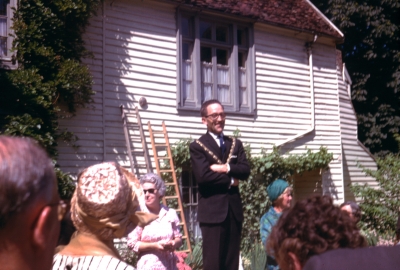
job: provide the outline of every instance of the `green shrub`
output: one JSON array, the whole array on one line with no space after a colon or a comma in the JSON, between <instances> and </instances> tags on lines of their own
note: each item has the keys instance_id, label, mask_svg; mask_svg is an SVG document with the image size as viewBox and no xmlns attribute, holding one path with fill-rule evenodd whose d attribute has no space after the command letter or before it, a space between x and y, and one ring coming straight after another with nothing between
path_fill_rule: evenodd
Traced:
<instances>
[{"instance_id":1,"label":"green shrub","mask_svg":"<svg viewBox=\"0 0 400 270\"><path fill-rule=\"evenodd\" d=\"M201 241L196 244L197 245L192 246L192 253L187 256L184 262L192 268L192 270L202 270L203 268L203 264L202 247L202 243Z\"/></svg>"},{"instance_id":2,"label":"green shrub","mask_svg":"<svg viewBox=\"0 0 400 270\"><path fill-rule=\"evenodd\" d=\"M32 137L42 145L56 162L58 154L57 149L57 141L65 141L73 145L77 139L71 132L59 129L58 122L60 118L72 116L76 109L80 106L84 106L92 101L92 77L87 67L81 63L81 59L91 55L84 47L82 34L89 20L101 1L97 0L26 0L18 2L18 8L14 11L13 26L15 36L13 48L16 52L15 60L19 67L15 70L8 70L0 69L0 83L1 87L0 96L0 132L7 135ZM67 199L71 196L74 188L71 177L56 168L59 184L59 188L62 198Z\"/></svg>"},{"instance_id":3,"label":"green shrub","mask_svg":"<svg viewBox=\"0 0 400 270\"><path fill-rule=\"evenodd\" d=\"M260 270L265 269L267 258L266 254L265 249L261 243L257 244L255 244L249 251L248 253L243 255L242 257L244 270Z\"/></svg>"},{"instance_id":4,"label":"green shrub","mask_svg":"<svg viewBox=\"0 0 400 270\"><path fill-rule=\"evenodd\" d=\"M363 168L363 171L368 175L376 179L378 186L377 188L366 186L368 185L352 185L351 189L356 197L360 199L360 206L362 210L361 227L366 230L376 232L380 238L389 239L395 237L396 225L400 207L400 155L388 154L386 157L377 159L378 170L374 171L369 169Z\"/></svg>"}]
</instances>

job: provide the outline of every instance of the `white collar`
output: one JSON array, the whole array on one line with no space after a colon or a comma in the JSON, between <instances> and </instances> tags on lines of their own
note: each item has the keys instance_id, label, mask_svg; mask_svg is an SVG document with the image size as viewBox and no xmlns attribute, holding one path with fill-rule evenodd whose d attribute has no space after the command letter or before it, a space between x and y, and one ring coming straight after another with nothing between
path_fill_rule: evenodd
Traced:
<instances>
[{"instance_id":1,"label":"white collar","mask_svg":"<svg viewBox=\"0 0 400 270\"><path fill-rule=\"evenodd\" d=\"M219 137L219 135L216 135L216 134L209 131L208 132L214 139L218 139ZM220 134L222 137L224 136L222 131Z\"/></svg>"}]
</instances>

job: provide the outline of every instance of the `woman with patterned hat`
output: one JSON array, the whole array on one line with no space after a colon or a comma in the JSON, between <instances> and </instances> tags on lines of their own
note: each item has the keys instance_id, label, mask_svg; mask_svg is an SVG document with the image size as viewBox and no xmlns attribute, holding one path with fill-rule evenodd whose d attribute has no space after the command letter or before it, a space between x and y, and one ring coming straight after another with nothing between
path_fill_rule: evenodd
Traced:
<instances>
[{"instance_id":1,"label":"woman with patterned hat","mask_svg":"<svg viewBox=\"0 0 400 270\"><path fill-rule=\"evenodd\" d=\"M77 230L72 237L68 245L63 248L54 256L53 265L53 270L80 269L90 270L95 269L113 270L117 269L126 270L133 270L134 268L122 261L113 243L113 239L124 237L138 225L144 226L158 217L152 214L137 211L139 206L138 197L135 192L135 187L131 185L121 168L117 163L111 162L106 162L89 167L79 174L77 186L71 201L71 218Z\"/></svg>"}]
</instances>

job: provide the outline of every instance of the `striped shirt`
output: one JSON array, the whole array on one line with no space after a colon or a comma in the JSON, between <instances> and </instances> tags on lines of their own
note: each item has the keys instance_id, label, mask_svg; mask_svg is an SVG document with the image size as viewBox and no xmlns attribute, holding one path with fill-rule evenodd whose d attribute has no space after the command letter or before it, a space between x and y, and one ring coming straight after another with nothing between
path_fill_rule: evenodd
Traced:
<instances>
[{"instance_id":1,"label":"striped shirt","mask_svg":"<svg viewBox=\"0 0 400 270\"><path fill-rule=\"evenodd\" d=\"M52 269L55 270L135 270L134 267L114 257L108 255L104 256L71 256L56 254L53 259L53 265Z\"/></svg>"}]
</instances>

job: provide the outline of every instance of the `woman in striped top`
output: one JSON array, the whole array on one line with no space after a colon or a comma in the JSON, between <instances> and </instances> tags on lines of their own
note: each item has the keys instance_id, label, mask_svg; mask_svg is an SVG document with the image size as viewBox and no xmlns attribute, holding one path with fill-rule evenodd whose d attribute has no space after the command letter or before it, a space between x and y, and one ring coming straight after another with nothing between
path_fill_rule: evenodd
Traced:
<instances>
[{"instance_id":1,"label":"woman in striped top","mask_svg":"<svg viewBox=\"0 0 400 270\"><path fill-rule=\"evenodd\" d=\"M53 265L53 270L76 270L80 269L85 270L99 269L104 270L133 270L134 268L122 261L113 243L113 238L120 238L125 236L138 225L143 226L154 220L157 216L151 214L136 211L139 205L138 198L135 194L133 185L128 182L127 178L117 163L108 162L92 166L84 170L78 177L78 184L71 202L71 218L77 230L74 234L69 243L54 256Z\"/></svg>"}]
</instances>

